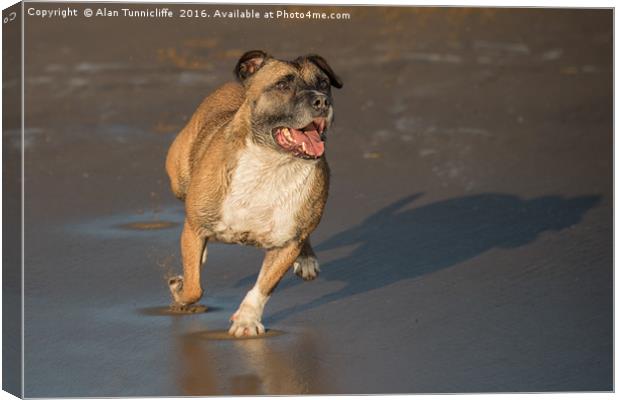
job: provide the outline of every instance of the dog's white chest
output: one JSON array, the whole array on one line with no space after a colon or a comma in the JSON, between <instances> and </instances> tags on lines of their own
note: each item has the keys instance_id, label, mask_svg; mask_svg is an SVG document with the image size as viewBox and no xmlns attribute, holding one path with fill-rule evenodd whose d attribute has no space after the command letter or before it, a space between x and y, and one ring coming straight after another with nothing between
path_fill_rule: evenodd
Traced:
<instances>
[{"instance_id":1,"label":"dog's white chest","mask_svg":"<svg viewBox=\"0 0 620 400\"><path fill-rule=\"evenodd\" d=\"M230 189L223 203L220 222L216 228L217 239L226 242L253 242L265 247L275 247L283 245L296 235L298 228L296 218L299 208L307 198L313 181L314 164L294 158L249 143L241 155L232 177Z\"/></svg>"}]
</instances>

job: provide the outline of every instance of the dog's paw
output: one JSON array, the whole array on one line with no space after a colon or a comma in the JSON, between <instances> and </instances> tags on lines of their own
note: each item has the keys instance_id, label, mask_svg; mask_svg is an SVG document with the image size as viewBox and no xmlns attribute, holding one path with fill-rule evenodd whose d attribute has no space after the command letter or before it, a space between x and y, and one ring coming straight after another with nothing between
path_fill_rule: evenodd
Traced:
<instances>
[{"instance_id":1,"label":"dog's paw","mask_svg":"<svg viewBox=\"0 0 620 400\"><path fill-rule=\"evenodd\" d=\"M265 329L262 323L256 320L245 320L241 321L234 321L231 326L228 332L230 336L241 337L249 337L261 335L265 333Z\"/></svg>"},{"instance_id":2,"label":"dog's paw","mask_svg":"<svg viewBox=\"0 0 620 400\"><path fill-rule=\"evenodd\" d=\"M228 331L229 335L237 337L249 337L265 334L265 329L263 325L260 321L260 318L255 311L248 307L242 307L234 313L230 320L232 324Z\"/></svg>"},{"instance_id":3,"label":"dog's paw","mask_svg":"<svg viewBox=\"0 0 620 400\"><path fill-rule=\"evenodd\" d=\"M184 305L181 299L181 295L183 287L183 277L179 275L169 278L168 283L169 288L174 302L179 305Z\"/></svg>"},{"instance_id":4,"label":"dog's paw","mask_svg":"<svg viewBox=\"0 0 620 400\"><path fill-rule=\"evenodd\" d=\"M184 288L184 281L182 276L174 276L168 280L169 289L173 300L174 306L179 307L184 307L192 304L198 301L202 296L202 292L201 290L189 292L187 290L183 290Z\"/></svg>"},{"instance_id":5,"label":"dog's paw","mask_svg":"<svg viewBox=\"0 0 620 400\"><path fill-rule=\"evenodd\" d=\"M313 256L299 256L294 263L293 266L294 273L300 277L305 280L312 280L316 278L319 274L320 270L318 260Z\"/></svg>"}]
</instances>

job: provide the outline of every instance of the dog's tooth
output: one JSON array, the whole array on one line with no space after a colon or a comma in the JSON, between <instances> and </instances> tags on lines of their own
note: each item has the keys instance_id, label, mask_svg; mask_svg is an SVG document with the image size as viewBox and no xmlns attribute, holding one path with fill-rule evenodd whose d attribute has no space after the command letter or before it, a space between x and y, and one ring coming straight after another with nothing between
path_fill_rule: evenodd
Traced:
<instances>
[{"instance_id":1,"label":"dog's tooth","mask_svg":"<svg viewBox=\"0 0 620 400\"><path fill-rule=\"evenodd\" d=\"M288 128L284 128L283 131L284 135L288 142L293 142L293 139Z\"/></svg>"},{"instance_id":2,"label":"dog's tooth","mask_svg":"<svg viewBox=\"0 0 620 400\"><path fill-rule=\"evenodd\" d=\"M305 142L303 142L301 143L302 151L305 153L307 153L306 148Z\"/></svg>"}]
</instances>

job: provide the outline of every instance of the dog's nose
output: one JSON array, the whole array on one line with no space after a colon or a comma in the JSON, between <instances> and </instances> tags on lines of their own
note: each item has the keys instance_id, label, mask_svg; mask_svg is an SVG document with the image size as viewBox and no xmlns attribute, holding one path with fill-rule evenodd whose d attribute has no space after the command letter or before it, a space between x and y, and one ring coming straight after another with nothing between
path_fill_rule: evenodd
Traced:
<instances>
[{"instance_id":1,"label":"dog's nose","mask_svg":"<svg viewBox=\"0 0 620 400\"><path fill-rule=\"evenodd\" d=\"M313 108L318 111L325 111L329 108L330 104L329 98L325 95L321 94L320 95L316 95L313 100L312 103Z\"/></svg>"}]
</instances>

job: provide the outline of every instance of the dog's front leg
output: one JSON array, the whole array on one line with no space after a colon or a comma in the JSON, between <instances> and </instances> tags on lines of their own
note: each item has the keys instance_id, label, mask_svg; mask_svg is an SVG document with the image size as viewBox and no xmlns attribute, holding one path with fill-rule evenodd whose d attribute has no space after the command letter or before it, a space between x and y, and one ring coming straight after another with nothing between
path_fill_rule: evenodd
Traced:
<instances>
[{"instance_id":1,"label":"dog's front leg","mask_svg":"<svg viewBox=\"0 0 620 400\"><path fill-rule=\"evenodd\" d=\"M195 303L201 298L203 293L200 280L200 267L206 260L207 249L206 246L206 239L197 234L186 219L181 237L181 249L183 265L183 276L178 276L171 278L168 282L173 299L177 305L184 306Z\"/></svg>"},{"instance_id":2,"label":"dog's front leg","mask_svg":"<svg viewBox=\"0 0 620 400\"><path fill-rule=\"evenodd\" d=\"M301 247L301 243L297 242L292 242L284 247L267 251L257 281L254 286L247 294L238 309L231 318L232 325L229 330L229 334L237 337L246 336L253 336L264 333L265 329L261 322L264 307L268 300L270 295L286 272L291 266L300 253Z\"/></svg>"}]
</instances>

